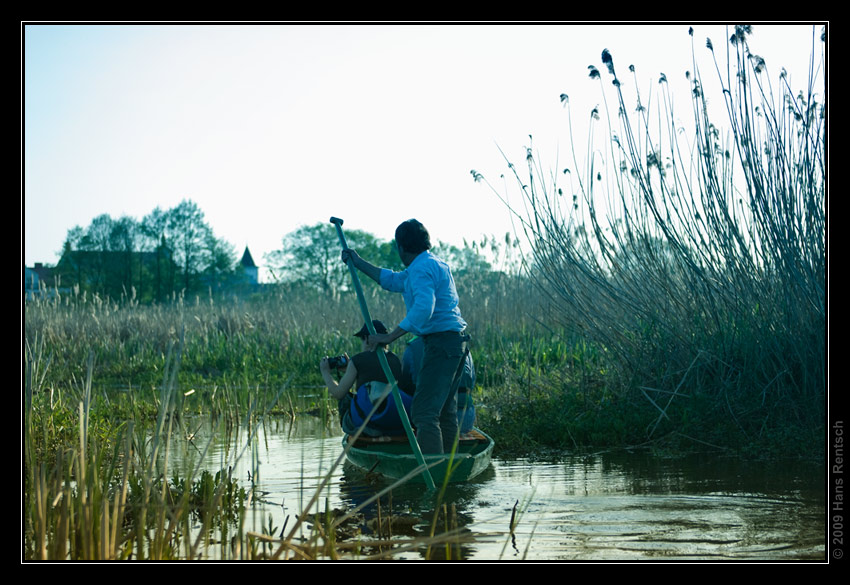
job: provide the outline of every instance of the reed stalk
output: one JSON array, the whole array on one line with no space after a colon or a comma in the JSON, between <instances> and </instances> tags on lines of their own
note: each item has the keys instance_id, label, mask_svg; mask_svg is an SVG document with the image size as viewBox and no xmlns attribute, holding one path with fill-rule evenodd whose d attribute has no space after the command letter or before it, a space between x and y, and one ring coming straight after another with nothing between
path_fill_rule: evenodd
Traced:
<instances>
[{"instance_id":1,"label":"reed stalk","mask_svg":"<svg viewBox=\"0 0 850 585\"><path fill-rule=\"evenodd\" d=\"M584 163L573 146L573 167L566 170L564 182L544 171L531 146L526 149L526 174L509 161L508 167L519 187L522 206L509 206L519 219L531 253L530 276L555 307L554 320L607 354L606 383L622 399L637 407L647 394L640 387L675 393L685 371L692 401L675 401L663 409L666 431L713 410L725 411L724 435L738 434L738 445L776 439L791 422L815 432L824 412L826 347L825 124L823 57L817 58L814 30L810 80L800 92L791 89L784 72L772 86L765 62L749 50L749 26L731 28L726 67L721 66L710 40L706 45L720 88L716 103L704 94L710 86L700 69L694 46L693 70L687 73L691 86L692 125L681 126L665 76L661 76L656 103L638 92L635 68L619 69L607 49L601 55L612 89L600 86L605 106L593 112ZM601 84L606 75L591 65L591 77ZM604 142L597 143L601 123ZM631 79L635 93L626 93ZM493 190L507 204L510 198ZM718 429L716 412L710 418Z\"/></svg>"}]
</instances>

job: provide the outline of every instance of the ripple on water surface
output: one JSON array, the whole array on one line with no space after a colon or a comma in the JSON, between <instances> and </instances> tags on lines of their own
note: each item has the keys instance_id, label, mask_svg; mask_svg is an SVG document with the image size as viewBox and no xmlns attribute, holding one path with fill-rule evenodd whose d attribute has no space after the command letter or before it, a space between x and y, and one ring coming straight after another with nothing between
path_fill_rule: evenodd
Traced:
<instances>
[{"instance_id":1,"label":"ripple on water surface","mask_svg":"<svg viewBox=\"0 0 850 585\"><path fill-rule=\"evenodd\" d=\"M451 485L441 502L452 506L456 520L470 541L460 548L463 558L482 560L823 560L825 556L825 524L824 471L816 467L780 465L771 467L712 457L661 459L640 452L588 457L566 457L560 462L536 462L522 459L494 460L489 470L467 484ZM219 443L208 451L209 469L234 463L234 475L244 486L249 475L255 483L259 500L251 514L263 526L271 515L277 527L299 513L340 457L340 437L319 420L289 424L279 422L266 426L237 462L234 456L239 450ZM341 464L334 468L320 496L320 505L350 510L387 484ZM423 519L423 531L434 514L435 500L418 485L394 489L390 503L395 511ZM398 558L421 558L424 551L413 551ZM515 519L515 530L510 534L511 518Z\"/></svg>"}]
</instances>

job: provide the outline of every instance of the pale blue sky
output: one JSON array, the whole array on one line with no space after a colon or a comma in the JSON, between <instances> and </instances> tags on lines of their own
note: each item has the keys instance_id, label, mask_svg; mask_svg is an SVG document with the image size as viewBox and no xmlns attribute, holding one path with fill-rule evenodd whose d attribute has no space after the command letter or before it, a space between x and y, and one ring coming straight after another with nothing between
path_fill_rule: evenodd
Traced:
<instances>
[{"instance_id":1,"label":"pale blue sky","mask_svg":"<svg viewBox=\"0 0 850 585\"><path fill-rule=\"evenodd\" d=\"M489 233L501 237L511 228L508 211L485 186L473 182L469 171L475 168L495 184L507 167L496 146L520 164L531 134L544 162L561 168L568 149L567 118L558 95L568 93L579 146L586 140L581 123L602 99L598 85L587 78L587 65L594 64L604 73L599 54L608 47L623 78L628 64L635 64L642 92L655 86L660 72L667 74L686 120L690 103L684 72L692 68L688 23L656 25L330 25L63 25L27 25L21 42L24 61L22 219L24 263L54 263L69 228L87 226L97 214L141 218L158 206L168 209L187 197L199 205L217 236L233 243L239 255L247 244L258 263L293 229L339 216L349 229L363 229L389 240L398 222L416 216L431 230L433 238L457 244ZM755 25L750 49L765 58L773 80L785 66L795 89L804 87L812 41L812 25ZM704 74L709 62L704 38L710 37L716 48L725 45L726 29L721 25L694 24L694 41Z\"/></svg>"}]
</instances>

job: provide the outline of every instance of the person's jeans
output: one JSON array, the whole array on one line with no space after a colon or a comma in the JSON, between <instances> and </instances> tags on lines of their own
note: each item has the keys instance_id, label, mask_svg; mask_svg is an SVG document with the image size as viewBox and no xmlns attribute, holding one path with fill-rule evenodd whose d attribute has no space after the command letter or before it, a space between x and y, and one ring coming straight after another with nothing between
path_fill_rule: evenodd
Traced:
<instances>
[{"instance_id":1,"label":"person's jeans","mask_svg":"<svg viewBox=\"0 0 850 585\"><path fill-rule=\"evenodd\" d=\"M424 354L412 405L412 421L416 428L416 435L421 451L426 454L437 454L451 451L458 431L457 393L451 387L453 378L464 352L464 344L468 338L457 332L444 332L422 336L424 341Z\"/></svg>"}]
</instances>

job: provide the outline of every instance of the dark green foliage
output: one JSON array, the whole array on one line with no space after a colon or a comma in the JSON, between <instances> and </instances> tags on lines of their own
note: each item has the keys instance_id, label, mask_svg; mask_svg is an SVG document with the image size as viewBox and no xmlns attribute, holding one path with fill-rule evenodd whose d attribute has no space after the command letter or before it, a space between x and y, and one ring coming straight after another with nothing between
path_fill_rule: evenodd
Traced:
<instances>
[{"instance_id":1,"label":"dark green foliage","mask_svg":"<svg viewBox=\"0 0 850 585\"><path fill-rule=\"evenodd\" d=\"M54 270L54 286L62 290L72 290L114 299L128 298L146 303L165 300L177 293L189 293L240 285L240 276L236 268L236 256L232 245L216 237L211 227L205 222L202 210L193 201L185 200L166 212L158 208L140 221L124 216L116 220L105 214L95 217L87 228L75 227L68 231L61 259Z\"/></svg>"},{"instance_id":2,"label":"dark green foliage","mask_svg":"<svg viewBox=\"0 0 850 585\"><path fill-rule=\"evenodd\" d=\"M338 293L349 289L351 280L348 269L340 260L341 250L337 233L329 223L320 223L310 226L303 226L283 237L282 248L267 255L266 259L272 268L276 280L280 283L292 284L299 283L312 287L324 293ZM361 230L346 230L345 234L348 246L376 265L397 270L404 269L392 243L383 241L368 233Z\"/></svg>"}]
</instances>

